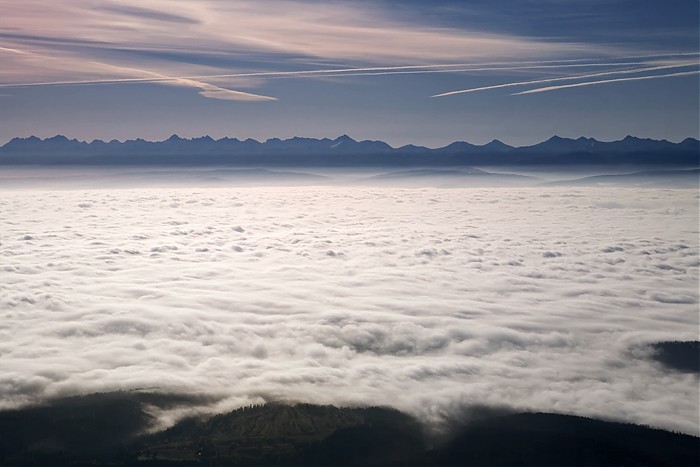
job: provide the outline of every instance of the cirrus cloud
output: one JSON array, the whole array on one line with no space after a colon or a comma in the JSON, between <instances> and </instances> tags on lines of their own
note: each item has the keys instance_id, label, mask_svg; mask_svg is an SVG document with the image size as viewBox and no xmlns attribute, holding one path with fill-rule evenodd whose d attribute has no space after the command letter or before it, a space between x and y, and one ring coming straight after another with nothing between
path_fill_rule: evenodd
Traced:
<instances>
[{"instance_id":1,"label":"cirrus cloud","mask_svg":"<svg viewBox=\"0 0 700 467\"><path fill-rule=\"evenodd\" d=\"M351 68L360 65L420 65L516 58L526 56L532 59L589 54L594 50L581 44L559 43L509 35L440 27L415 21L398 21L388 9L379 5L344 3L324 3L276 0L267 2L206 0L152 1L146 6L134 0L95 2L84 0L70 1L28 0L20 3L2 0L3 18L0 22L0 55L4 61L0 84L13 84L64 81L114 80L160 76L164 78L249 70L251 65L266 68L273 62L278 71L294 71L302 62L321 62L346 65ZM269 100L273 98L240 90L260 84L232 76L225 87L195 80L166 79L163 83L197 87L205 97L239 100Z\"/></svg>"}]
</instances>

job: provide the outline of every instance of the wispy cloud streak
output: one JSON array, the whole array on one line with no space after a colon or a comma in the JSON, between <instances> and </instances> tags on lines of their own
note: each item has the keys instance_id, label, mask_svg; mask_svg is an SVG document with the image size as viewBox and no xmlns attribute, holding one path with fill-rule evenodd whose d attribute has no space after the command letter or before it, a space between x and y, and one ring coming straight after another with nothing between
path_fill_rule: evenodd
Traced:
<instances>
[{"instance_id":1,"label":"wispy cloud streak","mask_svg":"<svg viewBox=\"0 0 700 467\"><path fill-rule=\"evenodd\" d=\"M0 0L5 20L13 25L13 35L2 38L13 48L49 50L54 54L102 55L116 49L134 52L167 51L172 58L178 54L203 55L215 53L246 56L274 54L280 59L295 57L328 59L337 62L376 63L441 62L514 57L521 55L544 59L559 55L565 50L580 50L581 54L592 54L593 50L581 44L563 44L504 34L490 34L462 29L430 27L417 20L399 22L390 10L377 5L358 8L350 3L318 3L312 8L305 2L272 0L264 2L247 1L223 2L204 0L186 0L178 1L152 0L145 9L143 2L132 0L113 1L106 0L98 7L90 0L59 2L44 0L29 0L18 2ZM142 57L132 55L128 60L143 61ZM172 26L173 18L179 24L176 33Z\"/></svg>"},{"instance_id":2,"label":"wispy cloud streak","mask_svg":"<svg viewBox=\"0 0 700 467\"><path fill-rule=\"evenodd\" d=\"M243 101L276 101L277 98L269 96L225 88L201 81L195 77L169 77L153 71L95 61L89 61L84 64L89 67L106 71L111 73L144 75L148 77L138 78L120 78L100 80L61 81L37 83L20 83L0 84L0 88L27 87L64 85L88 85L134 83L163 82L166 84L199 89L199 94L205 97L224 100ZM35 59L42 57L36 53L16 51L23 54L33 55Z\"/></svg>"},{"instance_id":3,"label":"wispy cloud streak","mask_svg":"<svg viewBox=\"0 0 700 467\"><path fill-rule=\"evenodd\" d=\"M176 79L174 83L187 87L192 87L200 89L199 94L205 97L214 99L240 101L276 101L277 98L263 95L228 89L207 83L188 79Z\"/></svg>"},{"instance_id":4,"label":"wispy cloud streak","mask_svg":"<svg viewBox=\"0 0 700 467\"><path fill-rule=\"evenodd\" d=\"M14 48L2 47L0 45L0 52L9 52L15 54L25 55L27 53L20 50Z\"/></svg>"},{"instance_id":5,"label":"wispy cloud streak","mask_svg":"<svg viewBox=\"0 0 700 467\"><path fill-rule=\"evenodd\" d=\"M632 81L678 77L695 75L700 74L700 70L696 70L694 71L673 73L669 74L634 77L612 79L570 84L545 87L523 91L511 95L518 95L538 93L563 89L612 83L628 81Z\"/></svg>"},{"instance_id":6,"label":"wispy cloud streak","mask_svg":"<svg viewBox=\"0 0 700 467\"><path fill-rule=\"evenodd\" d=\"M290 0L220 2L210 0L152 1L146 6L135 0L106 0L98 6L90 0L59 2L44 0L27 0L20 2L0 0L5 23L12 24L12 33L0 34L0 54L3 64L0 88L20 87L136 83L159 83L197 88L203 96L240 100L273 100L273 97L221 87L205 81L219 79L241 79L230 86L258 86L262 82L242 81L247 78L307 77L357 73L414 74L470 66L469 61L512 60L520 55L544 62L575 50L571 64L580 56L610 57L610 51L600 47L540 40L509 34L486 33L469 29L439 28L423 23L420 18L398 20L390 10L379 5L359 9L349 3L319 3L310 8L308 3ZM268 64L271 56L279 63L280 71L226 72L239 66L238 57L250 68L250 59ZM291 71L292 62L301 59L349 65L332 69ZM145 73L119 72L93 66L94 61L126 68L149 70Z\"/></svg>"},{"instance_id":7,"label":"wispy cloud streak","mask_svg":"<svg viewBox=\"0 0 700 467\"><path fill-rule=\"evenodd\" d=\"M272 100L276 98L238 89L256 86L268 79L464 72L489 71L475 68L496 65L503 67L513 66L523 70L540 67L604 66L594 62L620 60L625 53L608 47L534 39L513 34L491 33L470 29L440 28L406 16L401 20L380 4L359 8L349 3L319 3L310 8L308 3L293 0L257 2L246 0L227 2L208 0L151 0L147 6L136 0L105 0L98 6L90 0L63 2L44 0L26 0L19 2L0 0L5 22L12 25L12 34L0 34L0 55L3 65L0 88L41 86L152 83L193 87L206 97L240 100ZM237 56L250 67L250 56L267 64L272 56L279 65L277 71L246 71L238 68ZM291 71L292 63L298 59L349 65L330 69ZM133 71L115 72L108 67L93 66L94 60ZM529 57L529 62L511 62L518 57ZM225 85L210 81L232 79Z\"/></svg>"}]
</instances>

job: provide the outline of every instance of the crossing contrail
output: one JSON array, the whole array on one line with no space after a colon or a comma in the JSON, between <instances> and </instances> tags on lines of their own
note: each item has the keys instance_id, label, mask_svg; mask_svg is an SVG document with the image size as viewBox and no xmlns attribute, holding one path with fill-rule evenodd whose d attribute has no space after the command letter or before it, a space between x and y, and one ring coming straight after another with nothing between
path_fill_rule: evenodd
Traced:
<instances>
[{"instance_id":1,"label":"crossing contrail","mask_svg":"<svg viewBox=\"0 0 700 467\"><path fill-rule=\"evenodd\" d=\"M609 66L640 65L640 62L624 62L596 63L599 59L570 59L564 60L530 61L508 62L439 64L346 68L287 71L254 72L181 76L165 76L134 78L123 78L88 80L71 80L0 84L0 88L30 87L72 85L95 85L168 82L182 80L197 80L235 78L268 78L287 77L344 76L433 73L438 72L498 71L546 68L561 68L595 66ZM640 58L662 58L692 55L697 56L697 53L618 57L616 60L630 60ZM471 92L472 90L452 91L454 93ZM452 93L446 93L434 96L438 97Z\"/></svg>"},{"instance_id":2,"label":"crossing contrail","mask_svg":"<svg viewBox=\"0 0 700 467\"><path fill-rule=\"evenodd\" d=\"M648 72L698 65L698 62L685 62L677 64L640 68L629 70L618 70L595 73L580 75L572 75L568 76L526 81L513 82L487 86L466 89L437 94L430 97L443 97L460 94L484 91L502 88L554 82L568 80L585 79L620 74L627 74Z\"/></svg>"},{"instance_id":3,"label":"crossing contrail","mask_svg":"<svg viewBox=\"0 0 700 467\"><path fill-rule=\"evenodd\" d=\"M693 71L673 73L669 74L635 77L621 78L578 83L545 87L523 91L511 95L519 95L537 93L562 89L594 85L612 83L626 81L667 78L673 77L688 76L696 74L700 74L700 70Z\"/></svg>"}]
</instances>

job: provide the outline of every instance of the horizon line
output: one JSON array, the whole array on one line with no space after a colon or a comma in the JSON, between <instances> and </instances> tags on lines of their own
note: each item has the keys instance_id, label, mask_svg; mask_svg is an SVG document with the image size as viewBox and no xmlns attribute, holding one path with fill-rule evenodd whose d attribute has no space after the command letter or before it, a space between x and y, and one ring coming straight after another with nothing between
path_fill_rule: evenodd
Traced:
<instances>
[{"instance_id":1,"label":"horizon line","mask_svg":"<svg viewBox=\"0 0 700 467\"><path fill-rule=\"evenodd\" d=\"M58 138L62 138L68 141L86 144L101 142L106 144L115 143L124 144L128 142L143 142L153 144L164 143L174 138L184 141L192 141L204 139L209 139L216 143L227 140L242 142L250 141L260 144L265 144L275 140L284 142L297 139L321 141L325 140L336 141L344 137L358 143L372 142L377 143L383 143L395 150L410 146L432 150L441 149L456 143L464 143L479 147L483 147L495 143L500 143L515 149L530 147L547 142L553 139L561 139L575 141L583 139L600 143L610 143L621 142L627 139L649 140L656 142L667 142L673 144L680 144L688 140L693 140L700 143L700 138L696 136L689 136L677 141L636 136L628 134L621 138L612 140L600 140L593 137L582 136L576 137L566 137L555 134L548 138L535 143L517 146L509 144L497 138L482 144L471 143L465 139L455 140L441 146L431 147L408 143L398 146L394 146L380 139L357 139L350 136L345 133L334 138L324 137L319 138L300 136L296 135L288 138L274 137L268 138L264 141L249 137L244 139L238 137L226 136L215 138L208 134L200 136L182 137L175 133L166 138L161 140L148 140L142 137L120 140L115 138L108 140L96 138L89 141L85 139L71 138L63 134L56 134L52 136L42 138L33 134L26 137L17 136L10 139L0 145L0 150L15 140L27 140L36 139L42 142Z\"/></svg>"}]
</instances>

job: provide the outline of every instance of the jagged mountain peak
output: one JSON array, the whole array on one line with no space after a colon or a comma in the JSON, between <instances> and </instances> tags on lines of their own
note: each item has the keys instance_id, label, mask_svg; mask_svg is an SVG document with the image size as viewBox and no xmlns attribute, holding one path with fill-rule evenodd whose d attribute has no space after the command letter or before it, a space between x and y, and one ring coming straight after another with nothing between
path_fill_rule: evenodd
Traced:
<instances>
[{"instance_id":1,"label":"jagged mountain peak","mask_svg":"<svg viewBox=\"0 0 700 467\"><path fill-rule=\"evenodd\" d=\"M330 139L305 138L297 136L287 139L271 138L262 143L253 139L222 138L217 141L208 135L189 139L174 134L164 141L150 142L139 138L122 142L115 140L85 142L59 135L44 139L33 136L26 138L15 138L0 148L0 164L128 164L202 164L206 163L259 165L282 164L358 166L369 165L439 167L510 164L637 164L635 163L697 166L700 144L697 139L689 138L679 143L627 136L623 140L607 142L581 136L576 139L566 138L556 135L543 142L531 146L513 147L495 139L484 145L475 145L465 141L458 141L436 150L410 144L395 148L382 141L363 140L357 141L346 134Z\"/></svg>"},{"instance_id":2,"label":"jagged mountain peak","mask_svg":"<svg viewBox=\"0 0 700 467\"><path fill-rule=\"evenodd\" d=\"M346 134L343 134L335 139L334 142L337 143L353 143L358 142Z\"/></svg>"},{"instance_id":3,"label":"jagged mountain peak","mask_svg":"<svg viewBox=\"0 0 700 467\"><path fill-rule=\"evenodd\" d=\"M493 139L493 140L483 146L484 148L496 150L506 150L513 149L513 147L504 143L501 141L497 139Z\"/></svg>"}]
</instances>

